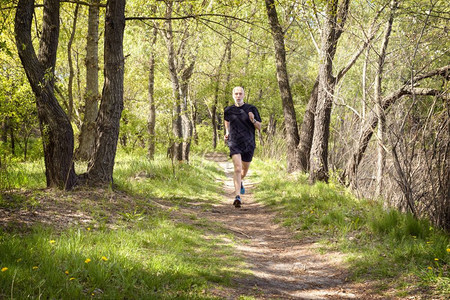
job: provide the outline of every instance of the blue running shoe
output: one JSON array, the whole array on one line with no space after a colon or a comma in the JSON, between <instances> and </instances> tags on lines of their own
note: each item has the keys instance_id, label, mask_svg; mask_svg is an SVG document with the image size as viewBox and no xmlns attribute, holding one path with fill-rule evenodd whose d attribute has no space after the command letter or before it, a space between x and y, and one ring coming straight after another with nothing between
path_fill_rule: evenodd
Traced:
<instances>
[{"instance_id":1,"label":"blue running shoe","mask_svg":"<svg viewBox=\"0 0 450 300\"><path fill-rule=\"evenodd\" d=\"M245 189L241 180L241 185L240 192L241 194L245 194Z\"/></svg>"},{"instance_id":2,"label":"blue running shoe","mask_svg":"<svg viewBox=\"0 0 450 300\"><path fill-rule=\"evenodd\" d=\"M233 204L236 208L240 208L241 206L241 200L240 196L236 196L234 201Z\"/></svg>"}]
</instances>

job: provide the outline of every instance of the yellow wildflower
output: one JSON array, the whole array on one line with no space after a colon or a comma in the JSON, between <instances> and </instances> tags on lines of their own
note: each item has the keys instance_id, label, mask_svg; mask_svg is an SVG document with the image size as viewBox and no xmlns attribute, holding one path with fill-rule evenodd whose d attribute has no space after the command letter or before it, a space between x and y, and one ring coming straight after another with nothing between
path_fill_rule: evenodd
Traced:
<instances>
[{"instance_id":1,"label":"yellow wildflower","mask_svg":"<svg viewBox=\"0 0 450 300\"><path fill-rule=\"evenodd\" d=\"M432 267L428 267L429 271L430 270L434 269Z\"/></svg>"},{"instance_id":2,"label":"yellow wildflower","mask_svg":"<svg viewBox=\"0 0 450 300\"><path fill-rule=\"evenodd\" d=\"M54 240L50 240L49 243L52 244L56 243L56 241Z\"/></svg>"},{"instance_id":3,"label":"yellow wildflower","mask_svg":"<svg viewBox=\"0 0 450 300\"><path fill-rule=\"evenodd\" d=\"M108 258L104 256L103 255L101 259L104 261L107 261L108 259Z\"/></svg>"},{"instance_id":4,"label":"yellow wildflower","mask_svg":"<svg viewBox=\"0 0 450 300\"><path fill-rule=\"evenodd\" d=\"M87 230L90 231L91 229L92 228L88 227Z\"/></svg>"},{"instance_id":5,"label":"yellow wildflower","mask_svg":"<svg viewBox=\"0 0 450 300\"><path fill-rule=\"evenodd\" d=\"M8 268L7 267L3 267L1 270L1 272L4 272L8 270Z\"/></svg>"},{"instance_id":6,"label":"yellow wildflower","mask_svg":"<svg viewBox=\"0 0 450 300\"><path fill-rule=\"evenodd\" d=\"M69 273L68 269L67 271L66 269L65 274L68 275Z\"/></svg>"},{"instance_id":7,"label":"yellow wildflower","mask_svg":"<svg viewBox=\"0 0 450 300\"><path fill-rule=\"evenodd\" d=\"M450 248L448 248L446 249L447 253L450 253Z\"/></svg>"},{"instance_id":8,"label":"yellow wildflower","mask_svg":"<svg viewBox=\"0 0 450 300\"><path fill-rule=\"evenodd\" d=\"M85 261L85 263L87 263L91 262L91 259L87 258Z\"/></svg>"},{"instance_id":9,"label":"yellow wildflower","mask_svg":"<svg viewBox=\"0 0 450 300\"><path fill-rule=\"evenodd\" d=\"M433 259L436 261L439 261L439 259L437 258Z\"/></svg>"},{"instance_id":10,"label":"yellow wildflower","mask_svg":"<svg viewBox=\"0 0 450 300\"><path fill-rule=\"evenodd\" d=\"M69 279L70 281L75 280L75 279L76 278L72 277Z\"/></svg>"},{"instance_id":11,"label":"yellow wildflower","mask_svg":"<svg viewBox=\"0 0 450 300\"><path fill-rule=\"evenodd\" d=\"M33 266L32 269L34 270L38 269L38 266Z\"/></svg>"}]
</instances>

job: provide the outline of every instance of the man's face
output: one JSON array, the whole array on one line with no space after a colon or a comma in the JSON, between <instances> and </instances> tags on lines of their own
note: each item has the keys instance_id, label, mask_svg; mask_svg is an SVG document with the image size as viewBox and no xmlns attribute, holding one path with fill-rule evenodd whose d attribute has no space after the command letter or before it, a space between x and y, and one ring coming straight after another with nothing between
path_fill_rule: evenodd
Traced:
<instances>
[{"instance_id":1,"label":"man's face","mask_svg":"<svg viewBox=\"0 0 450 300\"><path fill-rule=\"evenodd\" d=\"M244 92L243 89L238 87L233 90L233 99L235 100L236 104L241 104L243 101L244 96Z\"/></svg>"}]
</instances>

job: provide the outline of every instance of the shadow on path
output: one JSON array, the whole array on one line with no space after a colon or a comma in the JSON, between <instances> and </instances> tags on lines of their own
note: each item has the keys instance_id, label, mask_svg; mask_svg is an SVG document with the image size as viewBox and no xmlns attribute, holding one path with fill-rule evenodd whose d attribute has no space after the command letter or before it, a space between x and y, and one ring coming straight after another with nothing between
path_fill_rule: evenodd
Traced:
<instances>
[{"instance_id":1,"label":"shadow on path","mask_svg":"<svg viewBox=\"0 0 450 300\"><path fill-rule=\"evenodd\" d=\"M234 197L234 191L232 179L233 165L225 154L205 154L206 159L215 161L223 168L227 178L223 183L224 195L222 202L213 206L203 217L222 223L226 229L234 233L237 238L236 244L237 255L243 256L248 268L253 274L245 278L234 278L237 282L237 289L227 295L223 294L218 296L228 299L237 299L243 295L252 296L258 299L364 299L345 284L346 272L342 265L342 257L337 253L328 253L321 255L316 249L317 245L309 241L293 239L292 234L286 229L274 223L275 213L254 200L252 190L258 187L246 178L244 182L246 189L246 194L242 196L243 203L242 208L236 209L232 204ZM251 166L249 173L251 176Z\"/></svg>"}]
</instances>

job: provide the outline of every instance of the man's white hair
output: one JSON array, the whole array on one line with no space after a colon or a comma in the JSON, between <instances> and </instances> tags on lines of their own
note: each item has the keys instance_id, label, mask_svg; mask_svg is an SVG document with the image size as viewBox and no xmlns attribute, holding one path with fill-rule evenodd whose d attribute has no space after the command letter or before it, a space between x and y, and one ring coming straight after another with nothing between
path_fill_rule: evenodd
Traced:
<instances>
[{"instance_id":1,"label":"man's white hair","mask_svg":"<svg viewBox=\"0 0 450 300\"><path fill-rule=\"evenodd\" d=\"M237 86L233 88L232 92L234 93L237 88L238 90L238 88L242 90L243 94L245 94L245 91L243 87L241 86Z\"/></svg>"}]
</instances>

